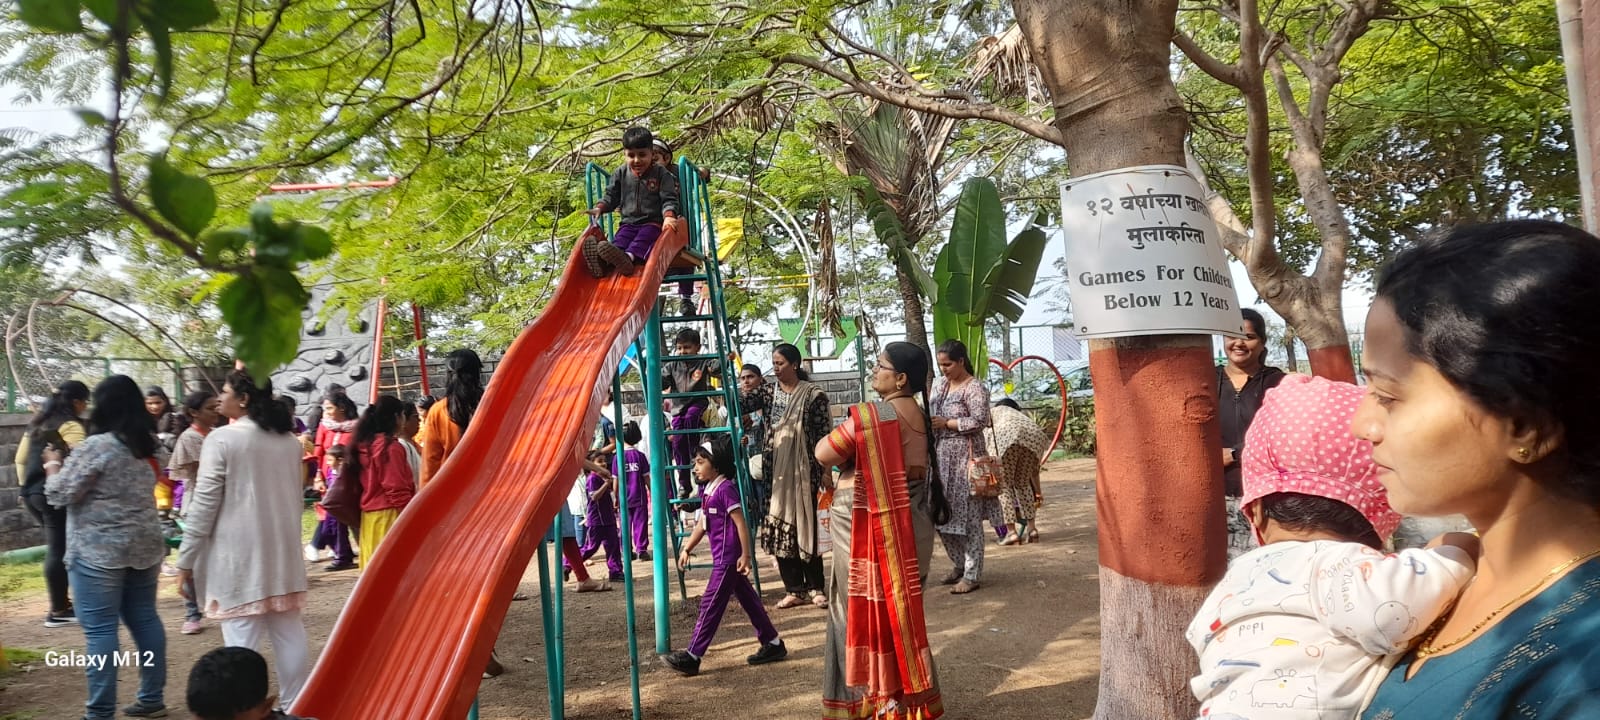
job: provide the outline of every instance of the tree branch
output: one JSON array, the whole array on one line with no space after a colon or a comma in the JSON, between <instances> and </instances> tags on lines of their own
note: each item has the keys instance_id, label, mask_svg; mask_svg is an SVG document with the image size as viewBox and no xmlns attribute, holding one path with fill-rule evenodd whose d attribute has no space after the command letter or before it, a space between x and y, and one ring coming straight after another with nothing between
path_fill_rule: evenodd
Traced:
<instances>
[{"instance_id":1,"label":"tree branch","mask_svg":"<svg viewBox=\"0 0 1600 720\"><path fill-rule=\"evenodd\" d=\"M955 102L926 94L887 89L846 72L841 71L815 58L791 53L774 58L776 62L800 66L829 77L853 89L856 93L888 104L950 118L986 120L1010 126L1027 134L1057 145L1061 143L1059 133L1053 125L992 104L979 101Z\"/></svg>"},{"instance_id":2,"label":"tree branch","mask_svg":"<svg viewBox=\"0 0 1600 720\"><path fill-rule=\"evenodd\" d=\"M1239 66L1223 62L1208 52L1187 34L1180 30L1174 35L1173 43L1198 67L1208 75L1223 83L1238 88L1244 83Z\"/></svg>"}]
</instances>

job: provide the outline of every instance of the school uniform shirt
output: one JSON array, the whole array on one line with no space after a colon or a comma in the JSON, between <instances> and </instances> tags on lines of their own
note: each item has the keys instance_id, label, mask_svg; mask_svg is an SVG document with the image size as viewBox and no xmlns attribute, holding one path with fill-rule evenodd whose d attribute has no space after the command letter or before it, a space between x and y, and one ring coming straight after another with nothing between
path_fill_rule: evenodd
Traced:
<instances>
[{"instance_id":1,"label":"school uniform shirt","mask_svg":"<svg viewBox=\"0 0 1600 720\"><path fill-rule=\"evenodd\" d=\"M716 360L677 360L667 362L662 374L662 392L695 392L712 390L711 380L720 374L720 362ZM705 397L690 398L674 400L673 404L680 414L693 407L706 408L709 404L709 399ZM694 379L697 370L700 374L698 380Z\"/></svg>"},{"instance_id":2,"label":"school uniform shirt","mask_svg":"<svg viewBox=\"0 0 1600 720\"><path fill-rule=\"evenodd\" d=\"M632 509L647 505L649 489L649 477L650 467L648 458L643 452L633 447L628 447L623 454L623 469L626 485L627 506Z\"/></svg>"},{"instance_id":3,"label":"school uniform shirt","mask_svg":"<svg viewBox=\"0 0 1600 720\"><path fill-rule=\"evenodd\" d=\"M728 515L734 511L741 509L740 496L737 486L724 477L718 477L703 488L702 506L699 513L711 551L714 565L730 567L735 565L742 554L742 546L737 527Z\"/></svg>"},{"instance_id":4,"label":"school uniform shirt","mask_svg":"<svg viewBox=\"0 0 1600 720\"><path fill-rule=\"evenodd\" d=\"M585 522L587 526L591 528L615 526L617 524L616 509L610 491L595 496L589 499ZM587 495L595 493L605 487L608 481L596 473L591 472L586 475L585 491Z\"/></svg>"},{"instance_id":5,"label":"school uniform shirt","mask_svg":"<svg viewBox=\"0 0 1600 720\"><path fill-rule=\"evenodd\" d=\"M666 212L678 215L679 193L679 184L675 175L659 165L653 165L643 173L637 175L624 164L613 173L601 202L605 211L618 211L621 224L644 225L662 225Z\"/></svg>"},{"instance_id":6,"label":"school uniform shirt","mask_svg":"<svg viewBox=\"0 0 1600 720\"><path fill-rule=\"evenodd\" d=\"M1213 719L1329 720L1354 719L1392 667L1387 658L1403 653L1450 606L1474 573L1473 560L1458 548L1412 549L1386 555L1359 543L1330 541L1269 543L1234 560L1185 633L1200 659L1200 674L1191 680L1191 689L1201 702L1201 716Z\"/></svg>"}]
</instances>

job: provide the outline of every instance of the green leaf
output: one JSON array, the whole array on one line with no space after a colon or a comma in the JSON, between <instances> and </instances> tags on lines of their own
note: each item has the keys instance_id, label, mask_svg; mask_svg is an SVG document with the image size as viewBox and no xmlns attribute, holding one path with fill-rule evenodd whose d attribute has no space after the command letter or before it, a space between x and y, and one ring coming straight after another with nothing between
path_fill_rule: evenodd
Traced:
<instances>
[{"instance_id":1,"label":"green leaf","mask_svg":"<svg viewBox=\"0 0 1600 720\"><path fill-rule=\"evenodd\" d=\"M85 126L91 128L104 126L108 121L103 114L95 110L86 108L79 108L72 111L83 122Z\"/></svg>"},{"instance_id":2,"label":"green leaf","mask_svg":"<svg viewBox=\"0 0 1600 720\"><path fill-rule=\"evenodd\" d=\"M982 292L975 304L976 309L973 315L980 321L998 314L1013 322L1019 321L1032 291L1047 242L1047 234L1038 226L1044 222L1045 214L1041 211L1031 223L1014 238L982 281Z\"/></svg>"},{"instance_id":3,"label":"green leaf","mask_svg":"<svg viewBox=\"0 0 1600 720\"><path fill-rule=\"evenodd\" d=\"M982 280L1000 259L1005 250L1005 216L996 186L989 178L975 177L965 181L957 203L948 246L953 249L948 268L948 283L940 282L944 298L953 312L960 314L972 313L982 293Z\"/></svg>"},{"instance_id":4,"label":"green leaf","mask_svg":"<svg viewBox=\"0 0 1600 720\"><path fill-rule=\"evenodd\" d=\"M83 3L95 18L108 26L114 26L116 22L118 0L83 0Z\"/></svg>"},{"instance_id":5,"label":"green leaf","mask_svg":"<svg viewBox=\"0 0 1600 720\"><path fill-rule=\"evenodd\" d=\"M332 253L333 245L331 235L321 228L305 224L295 223L293 229L294 234L299 246L297 257L298 261L308 261L321 259L326 257Z\"/></svg>"},{"instance_id":6,"label":"green leaf","mask_svg":"<svg viewBox=\"0 0 1600 720\"><path fill-rule=\"evenodd\" d=\"M291 271L274 268L256 268L235 277L218 295L218 304L224 320L230 328L235 355L254 377L266 377L293 359L298 352L301 312L311 298Z\"/></svg>"},{"instance_id":7,"label":"green leaf","mask_svg":"<svg viewBox=\"0 0 1600 720\"><path fill-rule=\"evenodd\" d=\"M79 13L80 3L76 0L19 0L18 17L26 24L40 31L63 33L76 33L84 30Z\"/></svg>"},{"instance_id":8,"label":"green leaf","mask_svg":"<svg viewBox=\"0 0 1600 720\"><path fill-rule=\"evenodd\" d=\"M216 192L205 179L185 174L172 167L162 155L155 155L150 160L150 192L153 204L163 218L191 237L198 237L213 218L216 210Z\"/></svg>"},{"instance_id":9,"label":"green leaf","mask_svg":"<svg viewBox=\"0 0 1600 720\"><path fill-rule=\"evenodd\" d=\"M178 31L189 30L211 22L219 17L219 12L213 0L158 0L151 9L151 17L160 21L169 29Z\"/></svg>"},{"instance_id":10,"label":"green leaf","mask_svg":"<svg viewBox=\"0 0 1600 720\"><path fill-rule=\"evenodd\" d=\"M224 253L230 253L236 256L244 252L250 246L250 237L246 232L238 230L221 230L207 233L202 243L202 252L207 263L218 264L222 261Z\"/></svg>"},{"instance_id":11,"label":"green leaf","mask_svg":"<svg viewBox=\"0 0 1600 720\"><path fill-rule=\"evenodd\" d=\"M157 82L157 97L160 102L164 104L171 86L173 71L173 55L169 33L166 28L157 23L148 23L148 31L155 53L154 70L154 76Z\"/></svg>"}]
</instances>

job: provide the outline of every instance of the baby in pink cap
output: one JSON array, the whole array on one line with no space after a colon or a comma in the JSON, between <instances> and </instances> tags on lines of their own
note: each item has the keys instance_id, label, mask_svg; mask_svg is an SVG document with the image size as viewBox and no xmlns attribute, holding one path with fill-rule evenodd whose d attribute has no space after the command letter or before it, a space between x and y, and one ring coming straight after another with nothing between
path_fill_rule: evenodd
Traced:
<instances>
[{"instance_id":1,"label":"baby in pink cap","mask_svg":"<svg viewBox=\"0 0 1600 720\"><path fill-rule=\"evenodd\" d=\"M1477 537L1462 533L1446 534L1426 548L1385 555L1381 547L1400 522L1375 474L1370 443L1352 436L1350 422L1365 391L1353 385L1293 374L1268 393L1246 436L1241 504L1263 545L1235 559L1188 628L1187 637L1199 656L1201 672L1190 682L1205 718L1255 718L1325 720L1356 718L1392 665L1429 626L1445 613L1475 572Z\"/></svg>"}]
</instances>

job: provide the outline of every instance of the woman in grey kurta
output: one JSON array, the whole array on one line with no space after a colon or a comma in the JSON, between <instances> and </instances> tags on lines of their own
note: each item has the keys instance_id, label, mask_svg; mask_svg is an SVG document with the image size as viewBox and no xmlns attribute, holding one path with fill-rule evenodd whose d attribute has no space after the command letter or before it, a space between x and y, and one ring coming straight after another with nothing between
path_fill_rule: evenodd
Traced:
<instances>
[{"instance_id":1,"label":"woman in grey kurta","mask_svg":"<svg viewBox=\"0 0 1600 720\"><path fill-rule=\"evenodd\" d=\"M979 588L982 573L985 547L981 520L999 516L999 507L997 498L972 496L968 471L974 448L981 447L983 430L990 425L989 392L975 376L966 346L958 340L948 340L938 346L936 359L943 376L935 380L931 399L939 479L950 507L950 521L938 527L939 535L954 568L940 582L953 586L952 594L964 594Z\"/></svg>"}]
</instances>

